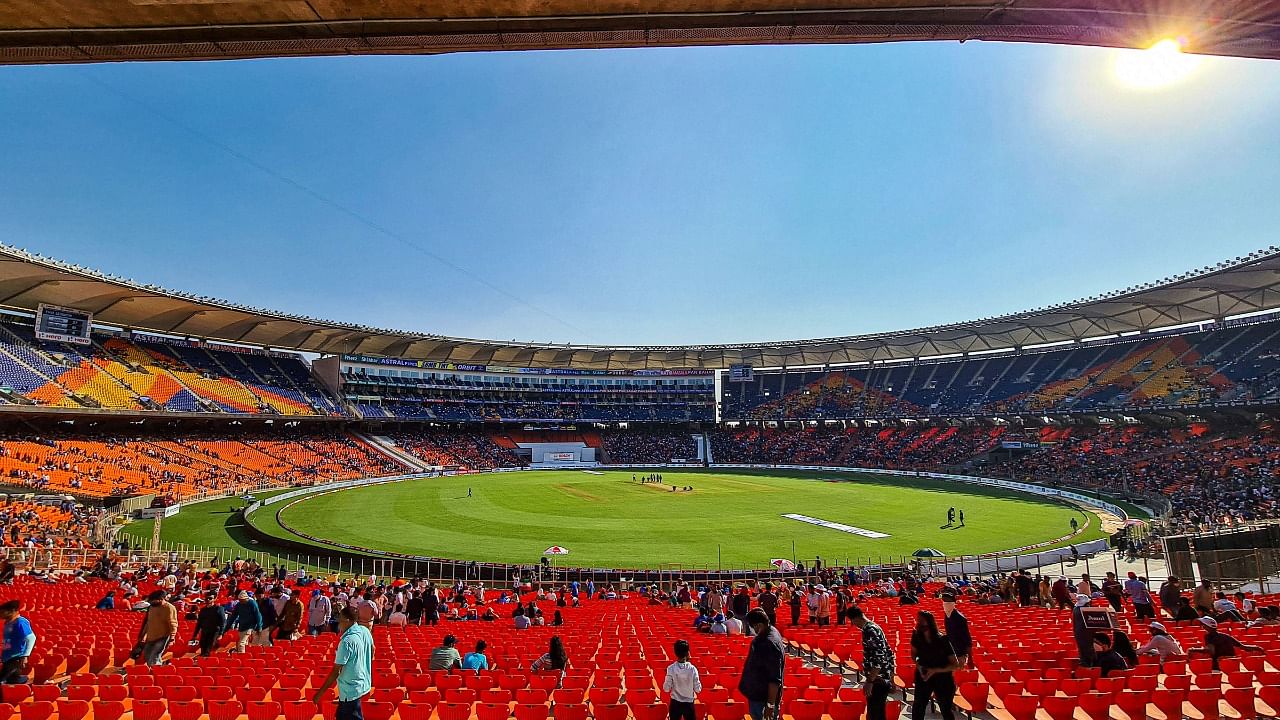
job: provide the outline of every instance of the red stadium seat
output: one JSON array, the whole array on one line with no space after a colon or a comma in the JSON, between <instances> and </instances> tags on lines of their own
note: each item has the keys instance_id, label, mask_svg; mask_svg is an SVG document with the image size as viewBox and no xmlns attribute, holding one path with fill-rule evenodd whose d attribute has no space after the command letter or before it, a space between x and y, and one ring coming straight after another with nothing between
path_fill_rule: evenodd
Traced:
<instances>
[{"instance_id":1,"label":"red stadium seat","mask_svg":"<svg viewBox=\"0 0 1280 720\"><path fill-rule=\"evenodd\" d=\"M472 713L472 703L443 702L436 708L439 720L469 720Z\"/></svg>"},{"instance_id":2,"label":"red stadium seat","mask_svg":"<svg viewBox=\"0 0 1280 720\"><path fill-rule=\"evenodd\" d=\"M396 709L396 705L388 702L382 702L374 700L369 700L361 703L364 716L370 720L390 720L395 713Z\"/></svg>"},{"instance_id":3,"label":"red stadium seat","mask_svg":"<svg viewBox=\"0 0 1280 720\"><path fill-rule=\"evenodd\" d=\"M623 704L603 704L597 705L593 704L591 708L591 714L594 720L627 720L629 713L629 707Z\"/></svg>"},{"instance_id":4,"label":"red stadium seat","mask_svg":"<svg viewBox=\"0 0 1280 720\"><path fill-rule=\"evenodd\" d=\"M514 714L515 720L547 720L549 709L547 705L539 703L517 703L514 708Z\"/></svg>"},{"instance_id":5,"label":"red stadium seat","mask_svg":"<svg viewBox=\"0 0 1280 720\"><path fill-rule=\"evenodd\" d=\"M588 709L586 705L580 704L566 704L564 705L556 705L554 712L556 720L587 720L588 714Z\"/></svg>"},{"instance_id":6,"label":"red stadium seat","mask_svg":"<svg viewBox=\"0 0 1280 720\"><path fill-rule=\"evenodd\" d=\"M205 708L210 720L236 720L244 711L242 703L237 700L216 700L205 702ZM171 701L171 714L173 703Z\"/></svg>"},{"instance_id":7,"label":"red stadium seat","mask_svg":"<svg viewBox=\"0 0 1280 720\"><path fill-rule=\"evenodd\" d=\"M126 710L125 703L118 701L108 701L98 700L92 702L92 710L93 720L119 720Z\"/></svg>"},{"instance_id":8,"label":"red stadium seat","mask_svg":"<svg viewBox=\"0 0 1280 720\"><path fill-rule=\"evenodd\" d=\"M1039 704L1039 697L1028 695L1009 695L1003 699L1004 708L1014 720L1034 720Z\"/></svg>"},{"instance_id":9,"label":"red stadium seat","mask_svg":"<svg viewBox=\"0 0 1280 720\"><path fill-rule=\"evenodd\" d=\"M91 707L89 702L81 700L59 700L57 703L57 712L59 720L82 720L89 714Z\"/></svg>"},{"instance_id":10,"label":"red stadium seat","mask_svg":"<svg viewBox=\"0 0 1280 720\"><path fill-rule=\"evenodd\" d=\"M275 720L283 715L283 708L279 702L271 701L256 701L246 704L245 709L248 720Z\"/></svg>"},{"instance_id":11,"label":"red stadium seat","mask_svg":"<svg viewBox=\"0 0 1280 720\"><path fill-rule=\"evenodd\" d=\"M318 713L318 709L314 702L301 700L283 703L283 715L286 720L313 720Z\"/></svg>"},{"instance_id":12,"label":"red stadium seat","mask_svg":"<svg viewBox=\"0 0 1280 720\"><path fill-rule=\"evenodd\" d=\"M19 706L21 720L48 720L53 714L56 708L54 703L46 701L32 701Z\"/></svg>"},{"instance_id":13,"label":"red stadium seat","mask_svg":"<svg viewBox=\"0 0 1280 720\"><path fill-rule=\"evenodd\" d=\"M144 700L134 699L132 702L132 715L134 720L158 720L165 715L167 708L166 703L162 700Z\"/></svg>"},{"instance_id":14,"label":"red stadium seat","mask_svg":"<svg viewBox=\"0 0 1280 720\"><path fill-rule=\"evenodd\" d=\"M413 700L398 705L398 716L400 720L430 720L435 708L434 704L414 702Z\"/></svg>"},{"instance_id":15,"label":"red stadium seat","mask_svg":"<svg viewBox=\"0 0 1280 720\"><path fill-rule=\"evenodd\" d=\"M1223 698L1226 702L1239 716L1241 720L1253 720L1258 717L1255 701L1255 693L1253 688L1231 688L1224 693Z\"/></svg>"},{"instance_id":16,"label":"red stadium seat","mask_svg":"<svg viewBox=\"0 0 1280 720\"><path fill-rule=\"evenodd\" d=\"M486 702L476 705L476 711L478 720L509 720L511 717L511 711L508 703L495 703Z\"/></svg>"}]
</instances>

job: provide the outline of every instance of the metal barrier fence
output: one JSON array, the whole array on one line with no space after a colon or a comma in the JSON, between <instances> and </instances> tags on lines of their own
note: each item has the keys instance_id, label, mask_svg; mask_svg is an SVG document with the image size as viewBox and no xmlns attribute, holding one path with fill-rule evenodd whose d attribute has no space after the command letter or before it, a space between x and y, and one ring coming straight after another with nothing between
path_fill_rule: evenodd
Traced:
<instances>
[{"instance_id":1,"label":"metal barrier fence","mask_svg":"<svg viewBox=\"0 0 1280 720\"><path fill-rule=\"evenodd\" d=\"M202 568L220 566L235 559L252 560L265 567L282 566L292 575L301 568L310 576L347 578L373 575L381 578L419 576L439 582L479 582L491 587L507 587L517 579L550 582L592 581L597 584L616 583L624 585L655 584L668 589L686 581L694 585L728 581L773 582L816 579L813 559L803 562L807 572L780 572L772 566L757 564L715 568L681 564L667 564L655 568L630 570L455 562L447 560L395 562L385 559L260 552L246 552L241 548L207 547L165 542L158 551L138 549L111 553L128 571L142 565L162 565L192 561ZM1098 580L1108 571L1121 575L1132 568L1155 584L1165 579L1164 562L1146 558L1127 564L1115 552L1083 557L1075 563L1066 560L1037 568L1000 567L1000 574L1015 569L1037 570L1041 573L1078 578L1083 572ZM1219 555L1198 558L1201 567L1217 568L1200 574L1230 588L1259 580L1256 569L1280 566L1280 551L1268 549L1267 561L1243 551L1224 551ZM5 548L2 553L21 569L50 572L69 571L92 565L103 554L101 549L52 548L48 549ZM896 575L905 571L926 572L946 562L973 561L976 557L923 559L901 556L877 556L862 558L846 557L838 568L866 568L873 580ZM1253 574L1241 571L1247 566L1255 569Z\"/></svg>"},{"instance_id":2,"label":"metal barrier fence","mask_svg":"<svg viewBox=\"0 0 1280 720\"><path fill-rule=\"evenodd\" d=\"M625 584L652 583L667 589L682 582L697 584L731 581L754 582L816 580L818 573L814 571L815 559L799 559L805 571L781 571L766 563L721 564L717 566L670 563L647 569L618 569L465 562L446 559L399 560L387 558L261 551L248 553L242 548L208 547L166 542L155 552L131 550L125 558L136 563L167 563L193 560L202 566L223 564L237 558L254 561L265 567L282 566L292 575L301 567L310 576L339 577L423 577L439 582L479 582L491 587L508 586L517 578L564 582L592 580L598 584L609 582ZM1140 557L1128 562L1121 554L1102 550L1073 560L1064 555L1052 562L1036 564L1027 560L1030 556L968 556L937 558L886 556L823 558L824 567L866 569L874 579L898 575L905 571L928 574L947 570L949 564L981 562L988 563L999 561L999 566L962 573L972 577L987 577L1016 570L1027 570L1057 577L1058 573L1074 578L1087 573L1098 582L1109 571L1121 576L1132 570L1156 583L1166 578L1165 564L1159 557Z\"/></svg>"},{"instance_id":3,"label":"metal barrier fence","mask_svg":"<svg viewBox=\"0 0 1280 720\"><path fill-rule=\"evenodd\" d=\"M1218 588L1246 588L1261 592L1280 592L1280 548L1242 548L1238 549L1199 550L1182 550L1170 552L1167 561L1170 573L1184 578L1209 579Z\"/></svg>"}]
</instances>

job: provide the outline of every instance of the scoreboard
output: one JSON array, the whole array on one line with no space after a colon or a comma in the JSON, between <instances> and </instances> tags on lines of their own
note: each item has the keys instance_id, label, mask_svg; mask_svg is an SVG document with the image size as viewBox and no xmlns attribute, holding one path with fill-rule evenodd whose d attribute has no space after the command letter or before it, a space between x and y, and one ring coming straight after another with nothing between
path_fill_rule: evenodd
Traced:
<instances>
[{"instance_id":1,"label":"scoreboard","mask_svg":"<svg viewBox=\"0 0 1280 720\"><path fill-rule=\"evenodd\" d=\"M729 366L728 377L728 382L752 382L754 378L753 366L748 364L733 364Z\"/></svg>"},{"instance_id":2,"label":"scoreboard","mask_svg":"<svg viewBox=\"0 0 1280 720\"><path fill-rule=\"evenodd\" d=\"M53 305L40 304L36 315L35 334L38 339L59 342L64 342L85 345L91 344L90 335L92 324L92 313Z\"/></svg>"}]
</instances>

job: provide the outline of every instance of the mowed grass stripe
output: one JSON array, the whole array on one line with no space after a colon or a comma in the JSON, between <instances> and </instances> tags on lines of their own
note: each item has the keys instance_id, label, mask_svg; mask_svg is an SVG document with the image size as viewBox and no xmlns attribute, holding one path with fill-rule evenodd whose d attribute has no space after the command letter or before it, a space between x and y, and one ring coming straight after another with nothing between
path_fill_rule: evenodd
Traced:
<instances>
[{"instance_id":1,"label":"mowed grass stripe","mask_svg":"<svg viewBox=\"0 0 1280 720\"><path fill-rule=\"evenodd\" d=\"M336 492L307 499L283 510L282 521L301 532L352 545L404 553L515 563L536 562L544 548L556 544L570 548L572 565L630 567L669 564L716 566L718 557L725 567L762 565L773 557L791 557L793 541L797 556L809 559L816 554L833 561L902 556L922 547L935 547L950 554L993 552L1055 538L1069 532L1069 519L1080 512L1050 500L988 488L914 478L850 475L847 482L820 482L831 474L784 473L777 476L715 472L663 472L666 485L693 485L694 492L676 492L630 481L631 471L611 471L597 477L574 471L542 471L414 480ZM782 513L798 513L890 534L890 539L863 538L782 518ZM942 529L946 511L951 505L966 511L967 528ZM1084 539L1102 536L1095 525Z\"/></svg>"}]
</instances>

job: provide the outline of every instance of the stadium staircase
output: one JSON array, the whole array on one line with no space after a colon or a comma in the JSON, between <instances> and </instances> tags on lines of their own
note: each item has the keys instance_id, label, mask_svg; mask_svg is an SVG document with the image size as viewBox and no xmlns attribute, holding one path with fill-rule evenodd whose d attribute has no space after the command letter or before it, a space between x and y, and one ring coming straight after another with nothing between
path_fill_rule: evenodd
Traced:
<instances>
[{"instance_id":1,"label":"stadium staircase","mask_svg":"<svg viewBox=\"0 0 1280 720\"><path fill-rule=\"evenodd\" d=\"M1062 360L1041 387L1031 392L1028 398L1027 409L1044 410L1071 403L1093 383L1092 379L1104 372L1114 363L1105 359L1110 348L1106 345L1102 345L1090 361L1082 366L1084 369L1071 377L1056 379L1061 371L1078 353L1065 353Z\"/></svg>"},{"instance_id":2,"label":"stadium staircase","mask_svg":"<svg viewBox=\"0 0 1280 720\"><path fill-rule=\"evenodd\" d=\"M118 339L111 339L102 345L104 351L129 370L120 378L131 386L137 394L147 396L162 409L189 410L211 412L223 411L197 394L153 354L136 344Z\"/></svg>"},{"instance_id":3,"label":"stadium staircase","mask_svg":"<svg viewBox=\"0 0 1280 720\"><path fill-rule=\"evenodd\" d=\"M1138 402L1145 400L1163 399L1185 391L1197 385L1188 365L1197 362L1200 356L1195 353L1195 349L1182 338L1175 338L1163 344L1152 357L1151 370L1135 372L1136 385L1126 394L1130 402Z\"/></svg>"},{"instance_id":4,"label":"stadium staircase","mask_svg":"<svg viewBox=\"0 0 1280 720\"><path fill-rule=\"evenodd\" d=\"M141 358L132 355L133 346L123 342L114 345L112 340L102 345L95 340L94 345L100 355L93 362L105 377L109 378L131 395L136 403L147 409L162 410L164 402L181 389L168 381L166 376L160 375L141 362Z\"/></svg>"},{"instance_id":5,"label":"stadium staircase","mask_svg":"<svg viewBox=\"0 0 1280 720\"><path fill-rule=\"evenodd\" d=\"M46 381L44 386L33 391L39 393L44 397L38 398L28 398L31 403L55 407L80 408L97 406L76 395L54 378L29 363L18 353L13 351L4 344L0 344L0 357L12 362L19 367Z\"/></svg>"},{"instance_id":6,"label":"stadium staircase","mask_svg":"<svg viewBox=\"0 0 1280 720\"><path fill-rule=\"evenodd\" d=\"M859 445L853 436L856 431L849 431L841 449L836 456L834 464L837 466L850 466L850 455L859 449Z\"/></svg>"},{"instance_id":7,"label":"stadium staircase","mask_svg":"<svg viewBox=\"0 0 1280 720\"><path fill-rule=\"evenodd\" d=\"M1226 370L1232 367L1242 359L1250 358L1255 358L1260 348L1280 338L1280 329L1278 329L1250 347L1243 353L1237 355L1232 353L1231 359L1225 363L1217 367L1218 374L1222 374Z\"/></svg>"},{"instance_id":8,"label":"stadium staircase","mask_svg":"<svg viewBox=\"0 0 1280 720\"><path fill-rule=\"evenodd\" d=\"M334 401L324 389L322 384L315 382L307 372L311 387L306 387L293 372L289 371L273 354L265 356L269 362L288 382L320 412L331 415L341 413Z\"/></svg>"},{"instance_id":9,"label":"stadium staircase","mask_svg":"<svg viewBox=\"0 0 1280 720\"><path fill-rule=\"evenodd\" d=\"M218 369L220 377L215 379L204 378L200 373L192 373L189 377L193 385L204 389L206 395L220 398L221 402L243 413L260 414L273 414L275 410L263 401L261 396L239 380L216 355L199 346L190 350L199 357L202 363ZM201 366L189 363L197 371Z\"/></svg>"},{"instance_id":10,"label":"stadium staircase","mask_svg":"<svg viewBox=\"0 0 1280 720\"><path fill-rule=\"evenodd\" d=\"M1086 382L1069 396L1062 399L1063 406L1067 408L1073 407L1094 392L1105 386L1122 383L1143 362L1151 357L1158 347L1158 343L1151 347L1141 347L1130 352L1102 368L1100 372L1094 374L1086 373L1083 378ZM1104 354L1106 349L1104 345Z\"/></svg>"},{"instance_id":11,"label":"stadium staircase","mask_svg":"<svg viewBox=\"0 0 1280 720\"><path fill-rule=\"evenodd\" d=\"M429 472L434 468L422 460L398 447L394 441L386 436L368 435L352 432L352 436L367 445L375 451L397 463L405 466L413 472Z\"/></svg>"},{"instance_id":12,"label":"stadium staircase","mask_svg":"<svg viewBox=\"0 0 1280 720\"><path fill-rule=\"evenodd\" d=\"M171 441L149 441L145 443L155 449L163 457L167 458L174 464L183 464L198 469L213 468L237 474L243 474L244 468L223 458L203 450Z\"/></svg>"},{"instance_id":13,"label":"stadium staircase","mask_svg":"<svg viewBox=\"0 0 1280 720\"><path fill-rule=\"evenodd\" d=\"M1005 363L999 375L995 378L993 382L987 383L985 389L975 402L974 407L979 410L986 407L991 393L995 388L1000 386L1006 376L1018 363L1010 361ZM1038 355L1032 362L1031 366L1027 368L1027 372L1031 371L1039 361L1040 357Z\"/></svg>"}]
</instances>

